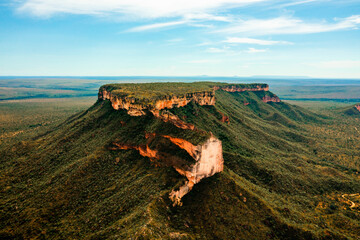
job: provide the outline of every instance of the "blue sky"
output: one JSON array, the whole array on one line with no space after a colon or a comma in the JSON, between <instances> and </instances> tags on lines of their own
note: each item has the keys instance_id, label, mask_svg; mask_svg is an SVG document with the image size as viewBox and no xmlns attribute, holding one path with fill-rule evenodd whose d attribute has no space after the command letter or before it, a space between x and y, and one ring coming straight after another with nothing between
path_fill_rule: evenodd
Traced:
<instances>
[{"instance_id":1,"label":"blue sky","mask_svg":"<svg viewBox=\"0 0 360 240\"><path fill-rule=\"evenodd\" d=\"M8 1L0 0L0 75L73 76L139 76L143 75L162 76L192 76L196 75L229 76L275 75L322 77L327 78L360 78L360 0L354 0L275 0L105 0L20 0Z\"/></svg>"}]
</instances>

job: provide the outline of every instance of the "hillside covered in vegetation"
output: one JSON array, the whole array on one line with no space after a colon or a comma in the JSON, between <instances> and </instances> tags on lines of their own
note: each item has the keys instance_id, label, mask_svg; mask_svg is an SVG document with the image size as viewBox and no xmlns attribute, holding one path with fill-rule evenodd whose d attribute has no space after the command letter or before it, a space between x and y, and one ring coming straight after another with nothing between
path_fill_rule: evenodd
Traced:
<instances>
[{"instance_id":1,"label":"hillside covered in vegetation","mask_svg":"<svg viewBox=\"0 0 360 240\"><path fill-rule=\"evenodd\" d=\"M360 183L359 134L353 130L359 122L359 116L349 118L337 110L331 115L321 115L279 100L276 95L268 91L268 86L258 84L237 86L229 84L205 83L163 83L159 84L106 85L100 89L98 101L87 110L77 113L56 127L43 134L17 142L6 148L1 148L0 183L1 196L0 223L0 238L89 239L356 239L360 237L360 214L359 201ZM114 108L114 97L104 98L104 89L118 98L146 99L151 92L150 102L178 97L205 91L210 91L212 100L207 104L191 99L182 105L172 102L171 107L142 109L144 114L132 116L126 106ZM197 180L195 175L188 174L200 159L187 149L204 145L208 140L214 138L221 141L222 148L223 168ZM188 185L193 179L195 184L181 199L181 204L174 204L171 193Z\"/></svg>"}]
</instances>

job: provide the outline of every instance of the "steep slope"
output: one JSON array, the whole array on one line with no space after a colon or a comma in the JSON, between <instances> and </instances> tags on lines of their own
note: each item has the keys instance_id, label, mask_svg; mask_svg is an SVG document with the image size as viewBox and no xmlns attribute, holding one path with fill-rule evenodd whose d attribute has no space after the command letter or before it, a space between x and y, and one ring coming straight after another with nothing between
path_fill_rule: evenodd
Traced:
<instances>
[{"instance_id":1,"label":"steep slope","mask_svg":"<svg viewBox=\"0 0 360 240\"><path fill-rule=\"evenodd\" d=\"M327 120L323 117L281 101L263 85L242 85L210 83L186 84L185 105L172 100L184 97L184 89L180 83L173 84L144 86L134 85L135 89L156 88L163 86L175 92L159 91L147 102L146 98L130 96L135 90L104 98L104 88L110 91L122 86L110 85L100 89L99 101L87 111L77 114L51 132L32 140L21 142L1 154L1 237L16 238L63 238L160 239L337 239L355 238L360 236L359 213L353 210L343 210L347 205L335 199L339 194L360 192L360 182L353 169L329 163L317 156L316 140L307 129L307 125L324 125ZM220 141L224 167L214 171L204 166L204 174L194 170L202 160L199 154L211 144L210 149L218 149ZM204 155L206 159L222 159L211 153ZM211 96L211 101L201 101L199 97ZM121 100L132 104L113 105ZM137 109L141 109L141 114L131 114ZM155 103L166 100L166 106ZM174 202L179 204L181 198L182 206L173 206ZM203 94L197 95L199 88Z\"/></svg>"},{"instance_id":2,"label":"steep slope","mask_svg":"<svg viewBox=\"0 0 360 240\"><path fill-rule=\"evenodd\" d=\"M340 110L340 112L346 115L350 116L359 117L360 115L360 104L357 104L351 107L348 107Z\"/></svg>"}]
</instances>

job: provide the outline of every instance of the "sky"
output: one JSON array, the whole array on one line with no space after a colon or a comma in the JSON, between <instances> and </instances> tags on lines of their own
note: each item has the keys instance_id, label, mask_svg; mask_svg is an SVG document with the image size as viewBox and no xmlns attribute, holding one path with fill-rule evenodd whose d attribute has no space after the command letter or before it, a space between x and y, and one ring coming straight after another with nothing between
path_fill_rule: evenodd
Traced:
<instances>
[{"instance_id":1,"label":"sky","mask_svg":"<svg viewBox=\"0 0 360 240\"><path fill-rule=\"evenodd\" d=\"M325 78L360 78L360 0L182 0L14 0L10 1L0 0L0 76L197 76L201 75L218 76L303 76Z\"/></svg>"}]
</instances>

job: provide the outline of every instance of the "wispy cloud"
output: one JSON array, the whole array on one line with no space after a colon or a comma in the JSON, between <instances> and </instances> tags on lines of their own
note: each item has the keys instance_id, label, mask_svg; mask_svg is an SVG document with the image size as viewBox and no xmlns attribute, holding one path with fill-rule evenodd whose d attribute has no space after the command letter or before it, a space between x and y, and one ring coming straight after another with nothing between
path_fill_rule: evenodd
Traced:
<instances>
[{"instance_id":1,"label":"wispy cloud","mask_svg":"<svg viewBox=\"0 0 360 240\"><path fill-rule=\"evenodd\" d=\"M19 10L39 16L50 16L59 13L79 14L98 15L109 14L124 15L142 18L180 17L184 17L188 15L195 14L199 15L212 12L246 5L265 1L267 0L150 0L103 0L99 1L91 0L79 0L75 1L71 0L23 0L19 8ZM212 20L222 21L227 20L223 17L218 17Z\"/></svg>"},{"instance_id":2,"label":"wispy cloud","mask_svg":"<svg viewBox=\"0 0 360 240\"><path fill-rule=\"evenodd\" d=\"M360 23L360 15L354 15L347 18L337 19L332 23L326 22L304 22L303 20L289 17L281 17L270 19L261 19L241 20L229 26L216 31L231 34L243 34L255 36L277 34L305 34L327 32L340 30L353 29L358 27Z\"/></svg>"},{"instance_id":3,"label":"wispy cloud","mask_svg":"<svg viewBox=\"0 0 360 240\"><path fill-rule=\"evenodd\" d=\"M265 40L250 38L244 38L232 37L228 37L227 39L222 42L233 44L248 44L265 45L272 45L289 44L293 44L293 43L285 41L279 41Z\"/></svg>"},{"instance_id":4,"label":"wispy cloud","mask_svg":"<svg viewBox=\"0 0 360 240\"><path fill-rule=\"evenodd\" d=\"M169 22L157 23L145 25L135 27L127 30L127 32L138 32L152 30L164 28L166 28L178 25L182 25L188 23L185 21L173 21Z\"/></svg>"},{"instance_id":5,"label":"wispy cloud","mask_svg":"<svg viewBox=\"0 0 360 240\"><path fill-rule=\"evenodd\" d=\"M300 1L295 1L287 3L282 4L277 7L286 7L299 5L304 4L316 2L319 2L319 0L304 0Z\"/></svg>"},{"instance_id":6,"label":"wispy cloud","mask_svg":"<svg viewBox=\"0 0 360 240\"><path fill-rule=\"evenodd\" d=\"M211 47L206 49L206 52L213 53L222 53L229 52L229 47L226 47L226 46L222 48Z\"/></svg>"},{"instance_id":7,"label":"wispy cloud","mask_svg":"<svg viewBox=\"0 0 360 240\"><path fill-rule=\"evenodd\" d=\"M233 17L229 15L217 15L206 13L191 13L193 14L188 14L184 15L184 19L186 19L190 21L197 21L195 20L204 21L214 21L227 22L231 22L233 21Z\"/></svg>"},{"instance_id":8,"label":"wispy cloud","mask_svg":"<svg viewBox=\"0 0 360 240\"><path fill-rule=\"evenodd\" d=\"M245 52L250 53L260 53L265 52L268 50L266 49L260 49L250 48Z\"/></svg>"}]
</instances>

